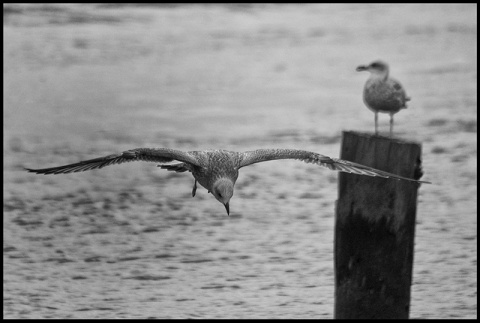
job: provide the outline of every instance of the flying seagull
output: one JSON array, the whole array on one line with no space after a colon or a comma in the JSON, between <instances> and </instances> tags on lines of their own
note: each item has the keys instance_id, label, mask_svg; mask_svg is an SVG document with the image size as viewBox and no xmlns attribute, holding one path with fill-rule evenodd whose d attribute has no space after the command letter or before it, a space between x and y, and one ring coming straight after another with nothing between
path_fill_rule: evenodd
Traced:
<instances>
[{"instance_id":1,"label":"flying seagull","mask_svg":"<svg viewBox=\"0 0 480 323\"><path fill-rule=\"evenodd\" d=\"M356 71L369 71L371 74L364 87L363 96L363 100L367 107L375 113L375 134L378 135L378 112L386 113L390 114L390 137L392 136L393 128L393 115L403 109L407 108L406 102L410 100L401 84L396 80L392 78L389 78L389 67L387 63L377 60L368 65L362 65L357 67Z\"/></svg>"},{"instance_id":2,"label":"flying seagull","mask_svg":"<svg viewBox=\"0 0 480 323\"><path fill-rule=\"evenodd\" d=\"M235 183L238 177L240 168L260 162L283 159L294 159L323 166L333 170L362 175L383 177L422 183L430 183L407 178L359 164L326 156L308 151L292 149L260 149L252 151L240 152L221 150L190 151L186 152L167 148L138 148L119 153L62 166L39 169L24 168L28 171L39 174L63 174L98 169L111 165L134 161L143 161L159 163L158 167L171 171L180 172L190 171L195 179L191 196L196 196L197 182L213 194L216 199L225 206L228 216L229 214L229 201L233 195ZM172 164L165 163L177 162Z\"/></svg>"}]
</instances>

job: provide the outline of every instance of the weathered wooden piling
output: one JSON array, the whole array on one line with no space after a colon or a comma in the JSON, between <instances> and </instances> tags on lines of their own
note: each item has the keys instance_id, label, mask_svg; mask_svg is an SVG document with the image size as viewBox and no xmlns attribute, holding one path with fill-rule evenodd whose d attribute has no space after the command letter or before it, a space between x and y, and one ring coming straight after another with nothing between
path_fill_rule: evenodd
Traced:
<instances>
[{"instance_id":1,"label":"weathered wooden piling","mask_svg":"<svg viewBox=\"0 0 480 323\"><path fill-rule=\"evenodd\" d=\"M339 178L339 195L336 212L334 257L335 261L335 301L334 318L339 319L350 318L359 319L408 318L409 314L414 248L414 239L418 183L340 173ZM395 139L352 132L344 132L340 158L369 166L406 177L418 179L422 176L421 165L421 144L401 141Z\"/></svg>"}]
</instances>

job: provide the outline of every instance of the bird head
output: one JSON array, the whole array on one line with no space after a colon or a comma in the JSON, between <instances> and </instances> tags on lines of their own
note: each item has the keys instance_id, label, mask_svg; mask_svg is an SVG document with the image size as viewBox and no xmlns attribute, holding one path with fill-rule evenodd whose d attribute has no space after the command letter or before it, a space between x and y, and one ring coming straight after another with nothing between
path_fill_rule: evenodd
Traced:
<instances>
[{"instance_id":1,"label":"bird head","mask_svg":"<svg viewBox=\"0 0 480 323\"><path fill-rule=\"evenodd\" d=\"M217 200L225 206L228 216L229 214L229 202L231 198L233 195L234 188L234 184L231 179L225 178L221 178L214 182L214 183L211 191Z\"/></svg>"},{"instance_id":2,"label":"bird head","mask_svg":"<svg viewBox=\"0 0 480 323\"><path fill-rule=\"evenodd\" d=\"M361 65L356 68L356 71L368 71L374 75L377 75L383 77L388 77L389 69L389 68L388 64L382 61L378 60L373 62L368 65Z\"/></svg>"}]
</instances>

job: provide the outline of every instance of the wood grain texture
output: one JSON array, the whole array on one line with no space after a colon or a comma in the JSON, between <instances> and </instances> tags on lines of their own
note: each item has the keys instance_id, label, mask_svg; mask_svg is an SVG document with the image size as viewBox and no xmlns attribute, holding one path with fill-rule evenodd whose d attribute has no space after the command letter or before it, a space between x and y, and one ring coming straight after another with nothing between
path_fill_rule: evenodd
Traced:
<instances>
[{"instance_id":1,"label":"wood grain texture","mask_svg":"<svg viewBox=\"0 0 480 323\"><path fill-rule=\"evenodd\" d=\"M389 181L382 178L370 178L352 175L346 176L339 174L339 194L335 223L335 318L409 318L410 288L412 276L415 225L418 183L403 181ZM344 132L341 154L341 158L403 176L417 179L421 178L421 144L391 140L385 137L373 136L351 132Z\"/></svg>"}]
</instances>

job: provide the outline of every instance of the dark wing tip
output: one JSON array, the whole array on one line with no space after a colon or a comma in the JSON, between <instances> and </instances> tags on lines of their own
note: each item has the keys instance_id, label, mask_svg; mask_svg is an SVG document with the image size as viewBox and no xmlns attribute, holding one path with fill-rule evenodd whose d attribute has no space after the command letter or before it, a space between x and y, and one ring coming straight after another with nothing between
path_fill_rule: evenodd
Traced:
<instances>
[{"instance_id":1,"label":"dark wing tip","mask_svg":"<svg viewBox=\"0 0 480 323\"><path fill-rule=\"evenodd\" d=\"M52 173L48 173L46 169L36 169L24 168L27 172L32 173L39 174L43 174L45 175L50 174Z\"/></svg>"},{"instance_id":2,"label":"dark wing tip","mask_svg":"<svg viewBox=\"0 0 480 323\"><path fill-rule=\"evenodd\" d=\"M60 172L60 170L63 170L59 167L53 167L55 168L37 169L23 168L27 171L31 173L47 175L52 174L57 174L66 173L64 172Z\"/></svg>"},{"instance_id":3,"label":"dark wing tip","mask_svg":"<svg viewBox=\"0 0 480 323\"><path fill-rule=\"evenodd\" d=\"M420 183L428 184L432 184L432 182L426 181L416 180Z\"/></svg>"},{"instance_id":4,"label":"dark wing tip","mask_svg":"<svg viewBox=\"0 0 480 323\"><path fill-rule=\"evenodd\" d=\"M40 169L32 169L24 167L22 168L27 171L27 172L40 174L41 173L42 173Z\"/></svg>"},{"instance_id":5,"label":"dark wing tip","mask_svg":"<svg viewBox=\"0 0 480 323\"><path fill-rule=\"evenodd\" d=\"M432 183L428 181L424 181L412 178L409 178L398 175L384 171L367 166L349 161L344 160L340 159L332 159L333 163L333 169L344 172L360 175L365 175L373 177L387 178L399 180L402 180L419 183L432 184ZM323 166L325 166L325 161L323 161Z\"/></svg>"}]
</instances>

